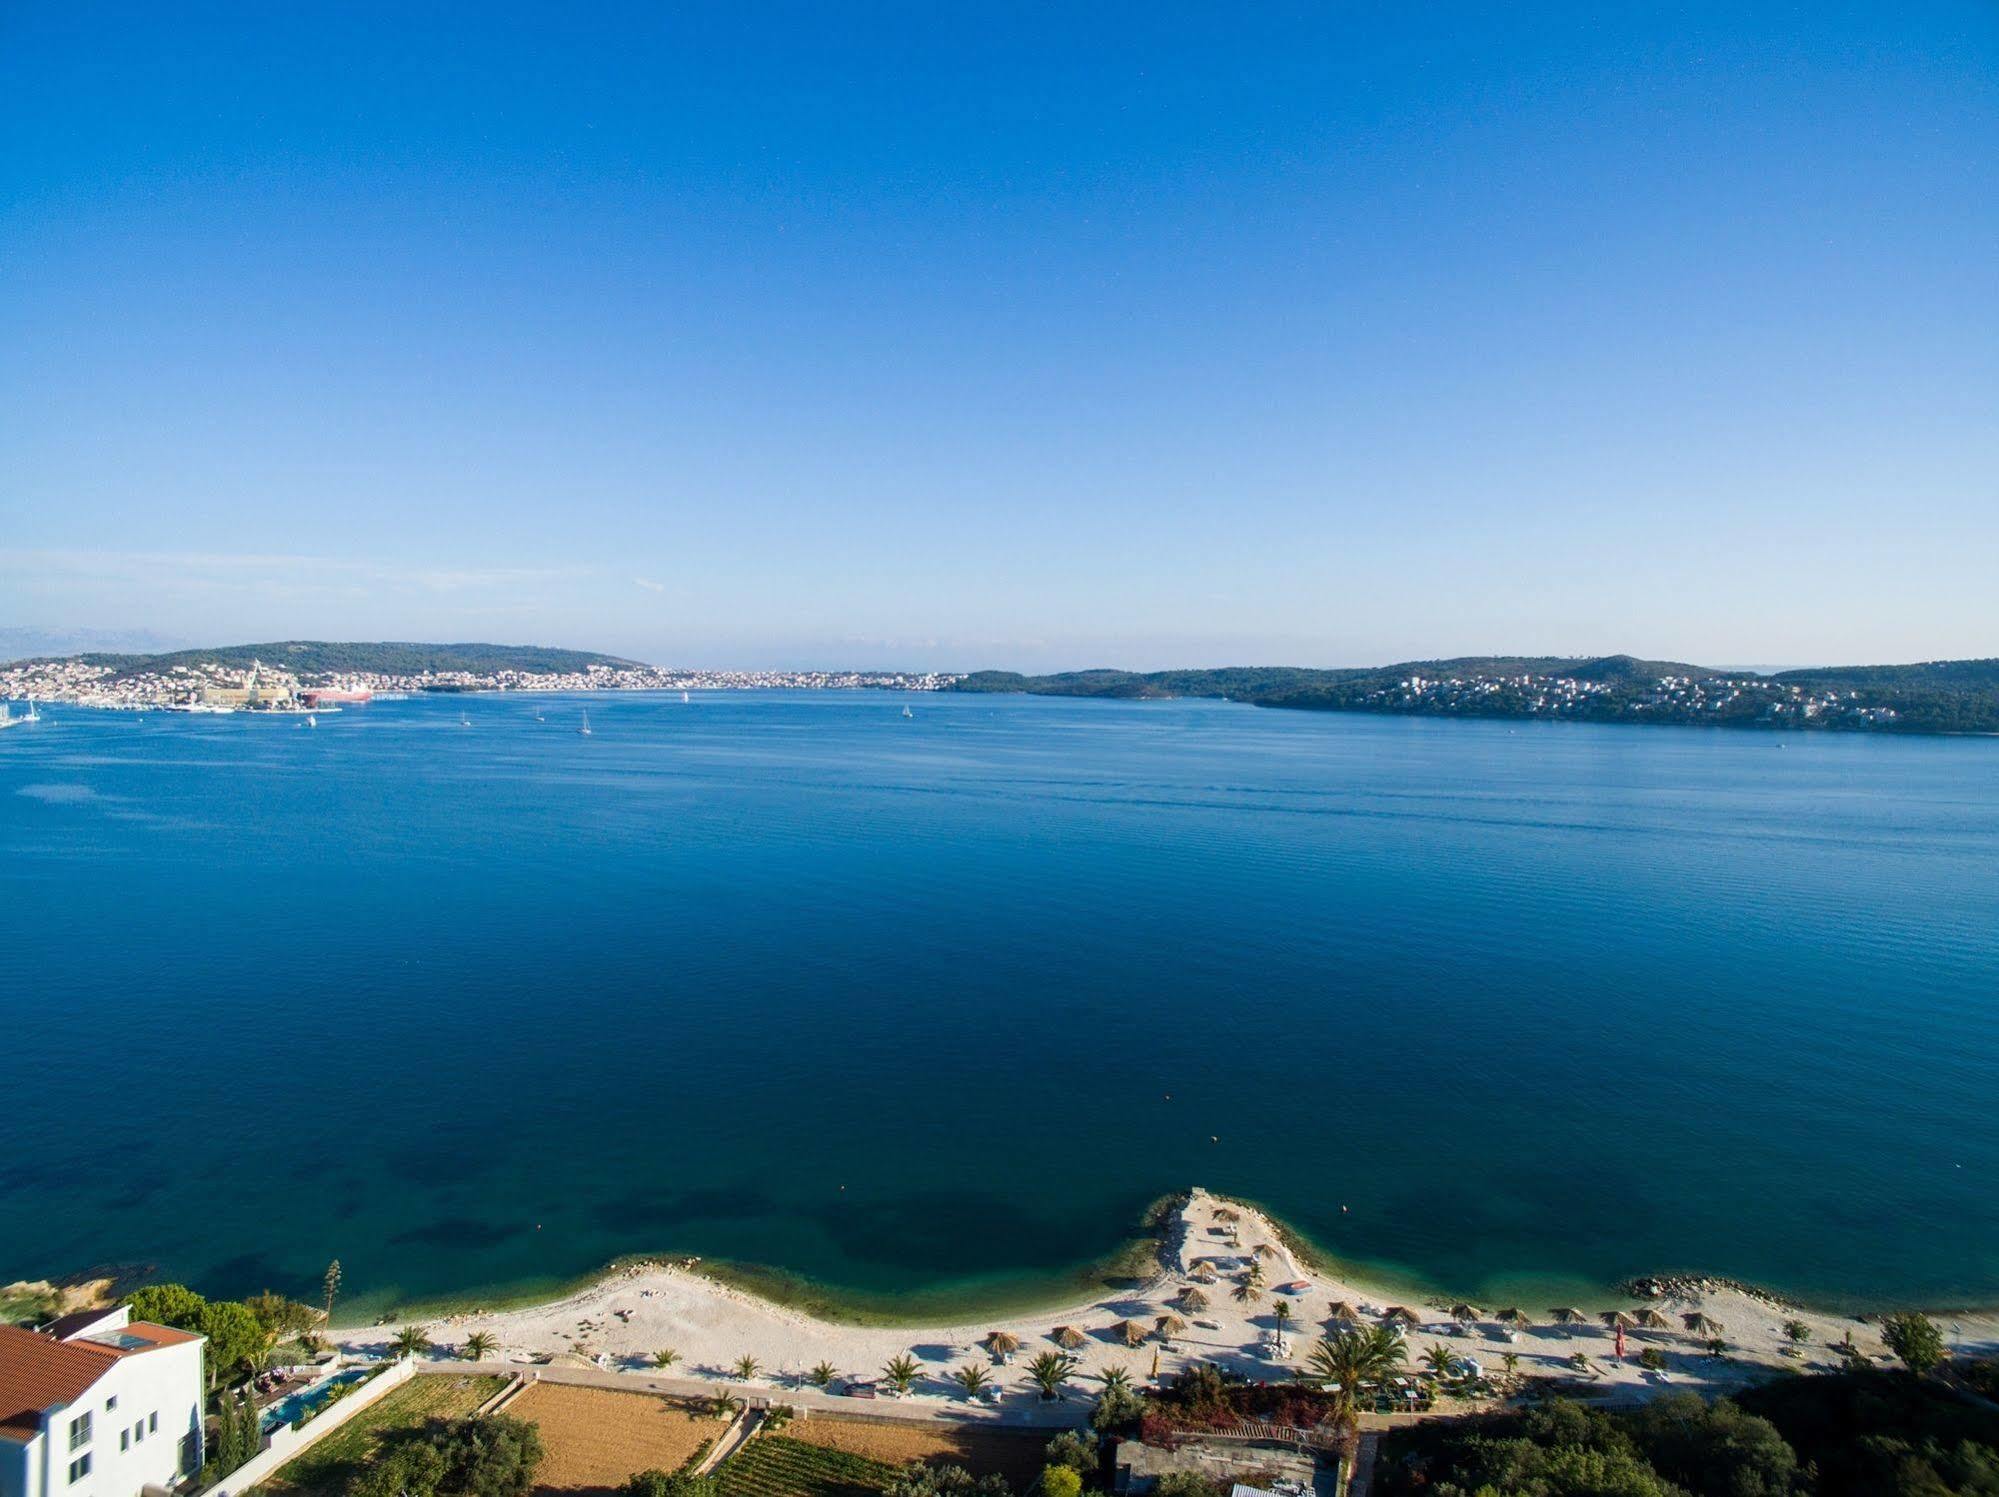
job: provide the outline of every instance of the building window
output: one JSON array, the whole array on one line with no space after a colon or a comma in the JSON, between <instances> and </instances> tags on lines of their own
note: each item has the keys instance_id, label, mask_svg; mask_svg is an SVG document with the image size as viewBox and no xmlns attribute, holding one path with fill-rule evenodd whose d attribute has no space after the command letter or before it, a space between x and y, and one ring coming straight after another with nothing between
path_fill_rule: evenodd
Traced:
<instances>
[{"instance_id":1,"label":"building window","mask_svg":"<svg viewBox=\"0 0 1999 1497\"><path fill-rule=\"evenodd\" d=\"M92 1457L88 1452L69 1462L68 1479L72 1484L89 1475L91 1469Z\"/></svg>"},{"instance_id":2,"label":"building window","mask_svg":"<svg viewBox=\"0 0 1999 1497\"><path fill-rule=\"evenodd\" d=\"M128 1450L131 1442L131 1432L126 1430L120 1430L120 1448L121 1452Z\"/></svg>"},{"instance_id":3,"label":"building window","mask_svg":"<svg viewBox=\"0 0 1999 1497\"><path fill-rule=\"evenodd\" d=\"M116 1395L111 1395L106 1398L105 1406L106 1412L116 1410L118 1403L118 1399Z\"/></svg>"},{"instance_id":4,"label":"building window","mask_svg":"<svg viewBox=\"0 0 1999 1497\"><path fill-rule=\"evenodd\" d=\"M143 1420L133 1425L131 1433L135 1442L142 1442L145 1434L145 1426Z\"/></svg>"},{"instance_id":5,"label":"building window","mask_svg":"<svg viewBox=\"0 0 1999 1497\"><path fill-rule=\"evenodd\" d=\"M90 1442L92 1435L92 1414L86 1411L71 1421L69 1428L69 1451L74 1452Z\"/></svg>"},{"instance_id":6,"label":"building window","mask_svg":"<svg viewBox=\"0 0 1999 1497\"><path fill-rule=\"evenodd\" d=\"M158 1413L155 1411L148 1416L147 1427L149 1432L157 1432L158 1424Z\"/></svg>"}]
</instances>

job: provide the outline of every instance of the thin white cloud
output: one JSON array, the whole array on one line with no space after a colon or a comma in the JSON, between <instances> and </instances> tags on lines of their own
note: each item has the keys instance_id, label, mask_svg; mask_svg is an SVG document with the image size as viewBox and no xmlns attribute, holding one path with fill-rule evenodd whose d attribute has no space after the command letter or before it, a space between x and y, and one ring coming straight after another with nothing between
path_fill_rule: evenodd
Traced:
<instances>
[{"instance_id":1,"label":"thin white cloud","mask_svg":"<svg viewBox=\"0 0 1999 1497\"><path fill-rule=\"evenodd\" d=\"M637 587L653 593L664 593L666 587L658 581L646 578L634 577L632 580Z\"/></svg>"}]
</instances>

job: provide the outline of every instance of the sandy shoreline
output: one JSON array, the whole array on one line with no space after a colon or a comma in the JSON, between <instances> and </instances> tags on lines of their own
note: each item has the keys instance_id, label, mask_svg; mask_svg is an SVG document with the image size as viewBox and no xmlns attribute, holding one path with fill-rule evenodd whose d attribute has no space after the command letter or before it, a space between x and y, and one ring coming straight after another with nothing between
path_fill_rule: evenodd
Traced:
<instances>
[{"instance_id":1,"label":"sandy shoreline","mask_svg":"<svg viewBox=\"0 0 1999 1497\"><path fill-rule=\"evenodd\" d=\"M1738 1286L1676 1284L1670 1295L1644 1301L1618 1297L1578 1305L1590 1323L1568 1330L1551 1325L1548 1305L1521 1304L1530 1324L1509 1341L1487 1305L1469 1325L1457 1324L1446 1307L1305 1262L1279 1227L1262 1213L1196 1188L1167 1222L1151 1272L1128 1288L1070 1304L933 1327L868 1326L821 1319L715 1280L694 1265L650 1264L630 1266L558 1300L510 1309L452 1314L427 1322L438 1355L452 1356L475 1331L495 1337L500 1357L520 1363L540 1355L612 1369L650 1372L654 1352L667 1347L679 1354L672 1374L757 1393L798 1385L814 1366L827 1362L844 1378L876 1378L888 1359L907 1353L922 1366L912 1397L943 1406L968 1402L944 1374L968 1361L990 1369L1003 1408L1037 1401L1025 1365L1065 1326L1083 1336L1071 1353L1080 1379L1120 1365L1140 1379L1209 1360L1244 1376L1277 1381L1292 1376L1339 1302L1369 1318L1404 1304L1422 1318L1408 1333L1412 1362L1439 1341L1499 1376L1504 1354L1518 1356L1518 1376L1580 1378L1607 1392L1634 1395L1677 1387L1721 1392L1775 1372L1837 1367L1832 1345L1847 1335L1870 1354L1886 1355L1874 1326L1852 1316L1782 1305ZM1999 1351L1999 1310L1938 1316L1950 1346L1966 1352ZM1614 1358L1614 1335L1595 1319L1601 1311L1650 1308L1669 1318L1672 1331L1627 1331L1625 1360ZM1708 1355L1707 1338L1682 1331L1682 1317L1695 1312L1719 1321L1729 1353L1720 1361ZM350 1351L380 1350L391 1330L372 1325L338 1330L335 1339ZM1010 1365L998 1365L984 1343L993 1330L1019 1338ZM1235 1294L1253 1260L1263 1266L1263 1289L1253 1301ZM1664 1377L1639 1368L1637 1357L1647 1346L1661 1350L1669 1363ZM1280 1303L1290 1307L1288 1353L1273 1345ZM1783 1327L1793 1319L1809 1327L1810 1339L1797 1356ZM729 1370L745 1355L757 1359L759 1372L745 1383ZM1128 1324L1147 1333L1134 1347L1113 1329ZM1187 1324L1163 1338L1157 1323L1171 1314ZM1586 1375L1566 1365L1580 1351L1592 1364ZM1191 1288L1207 1301L1191 1309L1184 1297Z\"/></svg>"}]
</instances>

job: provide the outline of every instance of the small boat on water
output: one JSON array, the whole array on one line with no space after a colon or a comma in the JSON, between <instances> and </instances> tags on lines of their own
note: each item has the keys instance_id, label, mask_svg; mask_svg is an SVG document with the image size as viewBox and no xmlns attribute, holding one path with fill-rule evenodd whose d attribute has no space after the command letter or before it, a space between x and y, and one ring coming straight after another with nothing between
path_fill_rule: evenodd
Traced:
<instances>
[{"instance_id":1,"label":"small boat on water","mask_svg":"<svg viewBox=\"0 0 1999 1497\"><path fill-rule=\"evenodd\" d=\"M461 717L459 725L462 728L469 728L472 726L468 717L461 713Z\"/></svg>"},{"instance_id":2,"label":"small boat on water","mask_svg":"<svg viewBox=\"0 0 1999 1497\"><path fill-rule=\"evenodd\" d=\"M913 719L913 713L909 705L903 705L901 716L905 719Z\"/></svg>"},{"instance_id":3,"label":"small boat on water","mask_svg":"<svg viewBox=\"0 0 1999 1497\"><path fill-rule=\"evenodd\" d=\"M582 714L582 721L578 731L581 736L591 736L593 732L588 716L587 709Z\"/></svg>"},{"instance_id":4,"label":"small boat on water","mask_svg":"<svg viewBox=\"0 0 1999 1497\"><path fill-rule=\"evenodd\" d=\"M691 700L688 692L684 690L680 694L680 700L682 704L688 704Z\"/></svg>"},{"instance_id":5,"label":"small boat on water","mask_svg":"<svg viewBox=\"0 0 1999 1497\"><path fill-rule=\"evenodd\" d=\"M316 729L316 714L308 713L306 719L306 727Z\"/></svg>"},{"instance_id":6,"label":"small boat on water","mask_svg":"<svg viewBox=\"0 0 1999 1497\"><path fill-rule=\"evenodd\" d=\"M27 711L20 721L32 724L42 720L36 704L31 698L27 704Z\"/></svg>"}]
</instances>

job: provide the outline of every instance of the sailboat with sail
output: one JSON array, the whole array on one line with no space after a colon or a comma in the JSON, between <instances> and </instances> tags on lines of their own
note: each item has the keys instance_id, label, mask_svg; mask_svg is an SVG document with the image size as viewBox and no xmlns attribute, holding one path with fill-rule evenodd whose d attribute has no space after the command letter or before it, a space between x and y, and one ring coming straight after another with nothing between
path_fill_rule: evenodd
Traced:
<instances>
[{"instance_id":1,"label":"sailboat with sail","mask_svg":"<svg viewBox=\"0 0 1999 1497\"><path fill-rule=\"evenodd\" d=\"M593 732L586 708L582 713L582 720L578 731L581 736L591 736Z\"/></svg>"}]
</instances>

